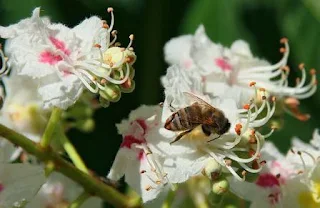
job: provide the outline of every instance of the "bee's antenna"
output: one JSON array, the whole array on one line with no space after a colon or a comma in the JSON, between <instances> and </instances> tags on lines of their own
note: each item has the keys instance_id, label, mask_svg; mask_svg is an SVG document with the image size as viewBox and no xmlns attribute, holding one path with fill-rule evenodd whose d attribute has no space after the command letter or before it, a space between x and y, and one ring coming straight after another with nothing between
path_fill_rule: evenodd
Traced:
<instances>
[{"instance_id":1,"label":"bee's antenna","mask_svg":"<svg viewBox=\"0 0 320 208\"><path fill-rule=\"evenodd\" d=\"M207 140L208 143L217 139L221 137L221 135L219 135L219 136L208 141Z\"/></svg>"}]
</instances>

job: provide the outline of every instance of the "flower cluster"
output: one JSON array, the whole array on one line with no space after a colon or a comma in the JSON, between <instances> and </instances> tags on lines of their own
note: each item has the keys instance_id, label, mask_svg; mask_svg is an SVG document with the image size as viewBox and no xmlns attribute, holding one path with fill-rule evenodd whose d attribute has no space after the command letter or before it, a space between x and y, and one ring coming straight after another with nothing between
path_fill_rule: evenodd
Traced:
<instances>
[{"instance_id":1,"label":"flower cluster","mask_svg":"<svg viewBox=\"0 0 320 208\"><path fill-rule=\"evenodd\" d=\"M299 112L298 107L299 103L298 99L304 99L309 97L314 94L317 88L316 72L314 68L310 70L311 78L307 82L307 75L304 64L300 64L301 77L296 79L296 84L294 87L288 86L288 80L290 69L287 65L289 54L289 46L287 38L283 38L279 41L284 45L279 49L283 55L282 59L277 63L273 65L266 61L254 57L248 44L242 40L237 40L228 48L213 42L207 37L204 27L200 26L197 30L194 35L186 35L172 39L164 47L165 59L169 64L179 64L185 69L192 70L199 74L202 78L205 92L214 96L222 96L236 99L238 106L242 106L253 93L248 87L248 82L256 82L258 87L266 88L270 94L277 96L278 99L283 101L288 112L301 120L306 120L310 117Z\"/></svg>"},{"instance_id":2,"label":"flower cluster","mask_svg":"<svg viewBox=\"0 0 320 208\"><path fill-rule=\"evenodd\" d=\"M133 82L134 70L132 65L135 61L136 57L132 47L133 35L129 36L130 41L127 47L120 47L120 43L116 42L117 36L117 31L113 30L114 22L113 8L108 8L108 11L111 15L111 22L109 26L106 21L94 16L87 19L82 22L74 28L69 28L62 24L58 23L52 23L48 18L40 17L40 8L36 8L33 12L31 17L23 20L15 24L5 27L0 26L0 37L7 39L5 46L5 52L8 57L8 66L16 71L19 76L27 76L30 80L34 79L38 86L38 92L42 99L44 107L47 108L54 106L65 109L74 104L78 99L82 93L84 87L93 93L99 94L101 102L103 106L108 106L110 101L115 102L119 100L122 92L131 92L134 88L134 80ZM2 57L1 62L4 67L5 63Z\"/></svg>"},{"instance_id":3,"label":"flower cluster","mask_svg":"<svg viewBox=\"0 0 320 208\"><path fill-rule=\"evenodd\" d=\"M317 130L314 131L313 138L308 145L295 137L292 141L292 149L288 152L286 156L282 155L272 143L267 143L262 150L261 153L268 160L267 164L259 175L255 183L239 182L232 180L232 191L242 198L252 202L251 207L319 207L320 205L319 196L320 198L319 185L320 176L319 173L319 156L320 136Z\"/></svg>"},{"instance_id":4,"label":"flower cluster","mask_svg":"<svg viewBox=\"0 0 320 208\"><path fill-rule=\"evenodd\" d=\"M188 35L172 39L165 46L165 60L172 65L168 69L166 75L161 78L161 82L164 88L165 98L162 104L155 106L143 106L131 112L128 119L117 125L119 133L123 138L120 148L112 167L107 177L112 180L118 180L124 176L127 183L142 196L143 203L158 198L151 203L155 203L163 197L157 195L170 189L175 189L175 184L185 183L196 176L206 175L212 183L212 192L217 193L225 192L229 180L232 190L241 189L238 184L246 180L248 174L262 176L269 180L269 175L264 175L265 166L268 155L261 152L265 143L265 139L273 134L274 128L267 135L258 131L269 122L275 112L276 106L276 98L296 101L310 96L316 91L316 81L315 70L311 69L311 80L306 84L307 76L303 65L299 66L303 75L295 87L288 87L288 80L289 70L287 63L289 52L288 39L281 39L283 58L276 64L272 65L253 56L247 43L241 40L235 41L230 48L212 42L205 34L204 27L200 26L194 36ZM274 194L273 202L278 199L277 189ZM295 108L297 117L303 115ZM274 176L276 180L281 181Z\"/></svg>"}]
</instances>

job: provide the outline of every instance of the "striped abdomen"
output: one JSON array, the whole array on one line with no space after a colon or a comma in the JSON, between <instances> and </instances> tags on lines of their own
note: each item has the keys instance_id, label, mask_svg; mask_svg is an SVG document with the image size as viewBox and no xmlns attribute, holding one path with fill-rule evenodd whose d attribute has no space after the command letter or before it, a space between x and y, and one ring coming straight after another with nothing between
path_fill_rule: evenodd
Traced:
<instances>
[{"instance_id":1,"label":"striped abdomen","mask_svg":"<svg viewBox=\"0 0 320 208\"><path fill-rule=\"evenodd\" d=\"M165 125L164 127L169 130L174 131L182 131L192 129L196 127L199 123L190 122L196 117L201 117L202 113L201 107L196 105L192 105L181 109L174 113L166 120Z\"/></svg>"}]
</instances>

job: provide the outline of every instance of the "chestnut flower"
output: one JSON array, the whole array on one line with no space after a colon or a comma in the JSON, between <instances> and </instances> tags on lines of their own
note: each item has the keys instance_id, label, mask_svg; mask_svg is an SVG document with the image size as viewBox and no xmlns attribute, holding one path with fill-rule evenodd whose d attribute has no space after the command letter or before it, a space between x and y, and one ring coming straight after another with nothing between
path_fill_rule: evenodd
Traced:
<instances>
[{"instance_id":1,"label":"chestnut flower","mask_svg":"<svg viewBox=\"0 0 320 208\"><path fill-rule=\"evenodd\" d=\"M158 195L166 190L168 182L166 170L163 166L163 158L161 158L150 150L149 146L149 142L146 137L146 136L150 130L159 126L157 117L159 117L161 109L159 106L142 106L131 112L128 119L124 120L119 124L117 124L118 132L122 135L123 139L118 152L109 173L106 177L112 180L117 181L124 176L126 183L141 196L144 203L160 197Z\"/></svg>"},{"instance_id":2,"label":"chestnut flower","mask_svg":"<svg viewBox=\"0 0 320 208\"><path fill-rule=\"evenodd\" d=\"M131 66L135 60L135 55L131 46L133 39L133 35L130 35L130 44L125 48L117 47L116 40L116 31L113 31L114 22L113 9L109 7L108 11L111 15L111 21L110 26L103 20L95 16L86 19L74 28L69 28L62 24L58 23L51 23L48 18L40 18L40 8L36 8L33 12L32 16L7 27L0 27L0 37L7 39L5 47L5 51L9 59L8 63L9 67L17 69L19 75L25 75L37 80L39 87L38 91L41 96L44 103L44 107L48 108L54 106L65 109L77 101L82 92L84 86L93 93L98 93L102 96L114 101L119 98L120 89L118 85L124 85L124 89L132 86L131 81L133 77L133 69ZM109 90L115 88L113 85L116 85L116 95L114 94L115 90ZM110 40L111 36L115 37Z\"/></svg>"},{"instance_id":3,"label":"chestnut flower","mask_svg":"<svg viewBox=\"0 0 320 208\"><path fill-rule=\"evenodd\" d=\"M241 109L237 108L235 100L232 99L216 98L211 99L203 95L201 83L201 77L193 75L193 72L184 70L177 66L168 67L167 75L161 79L165 88L165 100L163 105L162 116L158 121L161 123L160 128L153 128L148 131L147 138L151 151L165 158L164 165L168 173L167 177L171 183L181 183L196 175L200 174L212 160L225 172L230 173L238 180L244 180L246 171L253 173L258 173L262 167L263 161L260 161L259 154L265 138L272 134L264 135L253 129L262 126L270 119L274 112L275 108L275 101L271 107L264 94L262 97L262 103L260 107L256 106L254 97ZM217 138L220 135L214 134L210 136L205 136L200 125L191 132L187 134L180 140L172 144L169 144L175 139L178 134L164 128L165 121L172 113L171 108L178 110L194 103L187 98L184 92L191 92L198 96L222 111L231 124L229 131ZM258 115L265 109L267 114L258 119ZM257 90L252 83L252 91ZM241 168L235 167L239 164Z\"/></svg>"},{"instance_id":4,"label":"chestnut flower","mask_svg":"<svg viewBox=\"0 0 320 208\"><path fill-rule=\"evenodd\" d=\"M320 170L319 155L320 136L316 129L313 136L313 138L308 145L298 139L294 138L292 149L288 152L286 156L282 155L272 143L266 143L261 152L261 154L267 161L266 167L264 167L255 183L241 182L230 180L231 186L231 191L242 198L252 202L251 207L255 208L268 207L310 207L315 208L320 206L320 193L319 189L320 185Z\"/></svg>"},{"instance_id":5,"label":"chestnut flower","mask_svg":"<svg viewBox=\"0 0 320 208\"><path fill-rule=\"evenodd\" d=\"M247 83L254 81L257 82L257 87L262 87L267 89L272 94L281 97L289 97L297 99L302 99L307 98L314 94L316 90L316 77L314 68L310 70L311 78L307 83L307 73L302 63L299 67L301 74L301 78L297 78L296 86L288 86L289 67L287 65L289 54L289 49L288 40L284 38L280 40L284 46L280 50L283 55L282 59L277 63L273 65L264 60L254 57L248 44L242 40L238 40L233 43L230 48L223 47L222 45L212 42L205 33L205 28L201 25L196 31L194 36L189 35L176 38L169 41L164 48L166 61L170 64L180 64L183 68L196 71L202 78L206 93L228 98L232 95L236 95L238 107L242 105L252 96L252 92L248 87Z\"/></svg>"}]
</instances>

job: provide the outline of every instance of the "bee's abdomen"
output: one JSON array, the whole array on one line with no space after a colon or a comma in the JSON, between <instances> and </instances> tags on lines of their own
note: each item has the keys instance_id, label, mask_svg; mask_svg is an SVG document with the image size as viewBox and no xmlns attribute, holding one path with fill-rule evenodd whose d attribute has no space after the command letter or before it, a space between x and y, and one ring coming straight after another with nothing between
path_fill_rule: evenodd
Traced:
<instances>
[{"instance_id":1,"label":"bee's abdomen","mask_svg":"<svg viewBox=\"0 0 320 208\"><path fill-rule=\"evenodd\" d=\"M165 124L165 128L172 131L180 131L189 129L190 127L188 119L188 116L184 108L174 113L167 119Z\"/></svg>"}]
</instances>

